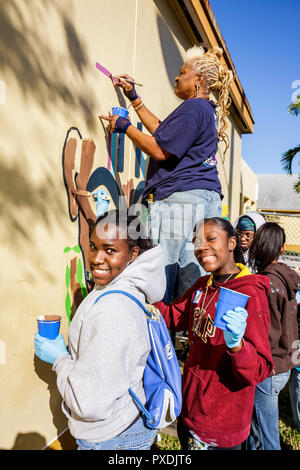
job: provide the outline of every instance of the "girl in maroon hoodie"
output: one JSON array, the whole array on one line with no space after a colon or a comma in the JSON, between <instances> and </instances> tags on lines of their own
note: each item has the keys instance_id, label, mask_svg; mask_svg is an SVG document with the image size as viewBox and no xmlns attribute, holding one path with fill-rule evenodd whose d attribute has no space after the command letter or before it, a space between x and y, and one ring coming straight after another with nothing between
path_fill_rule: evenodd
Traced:
<instances>
[{"instance_id":1,"label":"girl in maroon hoodie","mask_svg":"<svg viewBox=\"0 0 300 470\"><path fill-rule=\"evenodd\" d=\"M278 404L278 396L287 383L291 375L296 375L298 371L293 372L296 365L295 360L299 355L297 351L299 344L296 295L300 281L299 275L285 264L278 261L280 256L284 249L285 239L285 231L276 223L268 222L257 230L249 251L250 266L253 271L263 275L270 279L270 285L269 302L271 322L269 334L269 338L274 365L271 375L256 387L251 432L246 446L251 450L280 450L280 440L278 419L279 415ZM297 398L296 391L292 387L291 396ZM291 384L298 382L294 376Z\"/></svg>"},{"instance_id":2,"label":"girl in maroon hoodie","mask_svg":"<svg viewBox=\"0 0 300 470\"><path fill-rule=\"evenodd\" d=\"M265 276L253 275L247 267L242 264L243 258L234 228L228 221L220 218L211 218L204 221L197 230L194 240L194 250L199 263L210 275L203 276L181 297L168 306L161 302L155 304L161 311L169 328L172 326L178 331L188 330L190 349L184 366L183 383L183 403L181 416L178 422L178 433L183 450L224 449L239 449L249 433L256 385L270 375L273 366L268 337L270 321L268 303L269 281ZM213 325L220 286L238 291L249 296L247 310L240 308L226 312L224 318L230 331L223 331Z\"/></svg>"}]
</instances>

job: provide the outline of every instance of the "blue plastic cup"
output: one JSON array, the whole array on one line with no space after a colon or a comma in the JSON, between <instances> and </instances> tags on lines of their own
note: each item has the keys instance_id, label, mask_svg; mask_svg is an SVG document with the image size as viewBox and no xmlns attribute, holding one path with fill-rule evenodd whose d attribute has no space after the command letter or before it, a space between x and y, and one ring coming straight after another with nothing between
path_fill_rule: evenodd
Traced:
<instances>
[{"instance_id":1,"label":"blue plastic cup","mask_svg":"<svg viewBox=\"0 0 300 470\"><path fill-rule=\"evenodd\" d=\"M229 310L233 310L234 308L239 307L245 308L248 302L249 296L233 290L224 287L220 287L219 299L218 299L215 317L214 322L214 326L215 326L221 329L229 331L226 323L222 318L225 313Z\"/></svg>"},{"instance_id":2,"label":"blue plastic cup","mask_svg":"<svg viewBox=\"0 0 300 470\"><path fill-rule=\"evenodd\" d=\"M118 115L122 117L127 118L128 114L128 110L126 108L120 107L113 107L112 110L112 114L114 115Z\"/></svg>"},{"instance_id":3,"label":"blue plastic cup","mask_svg":"<svg viewBox=\"0 0 300 470\"><path fill-rule=\"evenodd\" d=\"M59 335L60 326L61 322L61 318L60 316L52 315L47 315L43 316L39 316L37 319L38 325L38 332L40 336L53 340L54 339Z\"/></svg>"}]
</instances>

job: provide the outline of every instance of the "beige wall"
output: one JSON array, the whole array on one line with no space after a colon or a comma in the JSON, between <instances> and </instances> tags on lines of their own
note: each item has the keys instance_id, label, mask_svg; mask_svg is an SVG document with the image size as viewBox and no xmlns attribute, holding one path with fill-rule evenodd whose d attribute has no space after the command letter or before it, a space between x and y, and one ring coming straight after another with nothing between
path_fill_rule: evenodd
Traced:
<instances>
[{"instance_id":1,"label":"beige wall","mask_svg":"<svg viewBox=\"0 0 300 470\"><path fill-rule=\"evenodd\" d=\"M230 115L228 121L228 127L227 131L230 138L230 146L225 155L224 163L222 159L224 148L224 144L219 144L218 161L218 170L223 192L224 198L222 202L223 208L223 216L227 217L229 221L233 223L240 213L240 202L241 180L241 147L242 137L238 128L238 127Z\"/></svg>"},{"instance_id":2,"label":"beige wall","mask_svg":"<svg viewBox=\"0 0 300 470\"><path fill-rule=\"evenodd\" d=\"M249 210L253 211L256 210L257 194L257 177L250 167L241 157L242 149L242 137L237 126L232 117L229 117L228 124L228 133L231 138L230 147L226 154L224 164L222 161L222 155L223 145L219 145L218 160L218 170L224 196L222 203L223 207L223 216L227 217L233 224L238 217Z\"/></svg>"},{"instance_id":3,"label":"beige wall","mask_svg":"<svg viewBox=\"0 0 300 470\"><path fill-rule=\"evenodd\" d=\"M41 449L65 429L67 424L61 410L61 398L56 390L55 377L49 365L33 357L33 337L36 330L36 317L41 314L62 314L62 331L67 339L68 322L64 303L70 287L66 282L66 272L72 261L82 257L73 250L65 251L66 247L75 248L78 244L78 222L70 222L67 198L62 175L62 153L67 130L72 126L78 128L83 138L94 139L96 150L92 171L99 167L107 168L108 162L104 131L97 117L97 113L107 113L112 105L118 104L118 97L109 80L95 68L96 60L115 73L127 72L145 85L139 89L147 106L162 119L180 103L172 91L172 83L182 62L183 52L191 44L167 1L151 0L84 0L12 0L3 3L1 14L0 43L0 80L6 84L5 104L0 104L1 146L0 151L0 197L2 220L0 232L1 244L0 291L1 299L0 334L0 423L0 449L16 448ZM234 123L230 121L230 131L234 137L234 147L230 151L232 166L228 158L220 171L225 197L224 202L230 209L230 219L238 214L239 185L240 165L241 137ZM123 173L113 175L124 188L132 178L134 187L139 182L134 176L135 150L127 138L125 144L125 164ZM70 135L76 137L78 144L75 170L79 172L81 143L77 132L73 131ZM131 108L130 116L135 125L136 119Z\"/></svg>"},{"instance_id":4,"label":"beige wall","mask_svg":"<svg viewBox=\"0 0 300 470\"><path fill-rule=\"evenodd\" d=\"M247 163L241 158L241 171L242 175L241 194L241 213L245 213L248 210L254 211L256 208L258 192L258 186L257 177Z\"/></svg>"}]
</instances>

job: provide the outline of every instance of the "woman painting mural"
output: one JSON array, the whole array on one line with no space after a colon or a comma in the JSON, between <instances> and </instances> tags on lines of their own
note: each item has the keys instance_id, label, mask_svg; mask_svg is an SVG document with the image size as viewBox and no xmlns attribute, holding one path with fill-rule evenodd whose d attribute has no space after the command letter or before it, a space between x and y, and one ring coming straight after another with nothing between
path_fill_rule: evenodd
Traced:
<instances>
[{"instance_id":1,"label":"woman painting mural","mask_svg":"<svg viewBox=\"0 0 300 470\"><path fill-rule=\"evenodd\" d=\"M231 101L229 97L229 85L233 78L233 73L221 64L223 50L215 47L205 53L204 48L195 46L187 50L185 61L175 79L174 92L183 102L162 122L147 108L129 80L135 81L127 75L119 75L116 85L122 87L125 95L131 102L140 120L151 135L145 134L135 127L128 119L117 116L99 116L109 121L110 132L116 131L125 133L135 146L151 157L148 168L142 201L149 206L149 224L152 239L160 244L164 250L166 271L168 283L164 301L168 302L184 293L200 276L200 270L192 248L193 228L199 219L222 215L221 202L221 186L218 176L216 155L219 140L225 143L225 153L229 146L229 139L225 132L227 125L225 119L229 113L228 109ZM219 96L216 104L210 100L210 93L215 93Z\"/></svg>"}]
</instances>

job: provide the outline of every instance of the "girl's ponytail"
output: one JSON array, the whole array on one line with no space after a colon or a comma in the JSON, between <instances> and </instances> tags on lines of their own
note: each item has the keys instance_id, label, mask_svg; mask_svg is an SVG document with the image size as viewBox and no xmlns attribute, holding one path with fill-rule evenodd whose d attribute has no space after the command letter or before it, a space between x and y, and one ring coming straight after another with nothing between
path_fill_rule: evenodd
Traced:
<instances>
[{"instance_id":1,"label":"girl's ponytail","mask_svg":"<svg viewBox=\"0 0 300 470\"><path fill-rule=\"evenodd\" d=\"M234 230L237 243L233 255L234 253L234 259L235 263L240 263L244 265L246 264L244 257L242 247L241 249L239 238L237 234L235 228Z\"/></svg>"}]
</instances>

